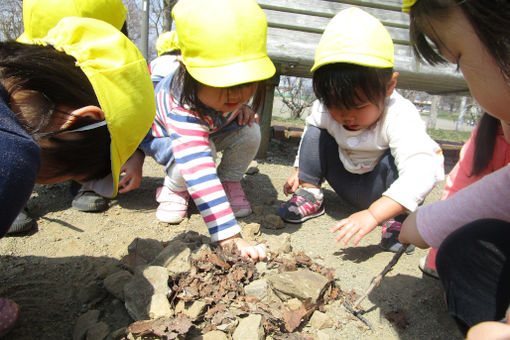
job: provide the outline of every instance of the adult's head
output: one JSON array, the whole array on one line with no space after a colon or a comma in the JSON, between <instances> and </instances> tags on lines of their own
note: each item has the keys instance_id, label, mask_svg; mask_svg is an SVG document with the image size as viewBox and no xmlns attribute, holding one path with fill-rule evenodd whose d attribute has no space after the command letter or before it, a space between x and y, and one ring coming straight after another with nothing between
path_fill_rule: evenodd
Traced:
<instances>
[{"instance_id":1,"label":"adult's head","mask_svg":"<svg viewBox=\"0 0 510 340\"><path fill-rule=\"evenodd\" d=\"M483 0L404 0L403 10L410 13L410 39L416 54L422 59L432 64L445 63L450 62L458 65L464 76L470 88L472 94L488 113L504 120L510 121L510 88L509 84L510 74L510 37L508 33L510 29L510 2L506 0L487 1Z\"/></svg>"},{"instance_id":2,"label":"adult's head","mask_svg":"<svg viewBox=\"0 0 510 340\"><path fill-rule=\"evenodd\" d=\"M9 94L10 107L17 115L24 128L31 134L41 147L41 169L38 176L38 183L49 183L70 179L79 180L105 197L116 196L121 166L135 150L149 129L154 119L155 107L152 83L149 76L145 59L134 45L117 29L105 22L88 18L67 17L61 20L45 37L32 39L29 44L6 42L0 44L0 80Z\"/></svg>"}]
</instances>

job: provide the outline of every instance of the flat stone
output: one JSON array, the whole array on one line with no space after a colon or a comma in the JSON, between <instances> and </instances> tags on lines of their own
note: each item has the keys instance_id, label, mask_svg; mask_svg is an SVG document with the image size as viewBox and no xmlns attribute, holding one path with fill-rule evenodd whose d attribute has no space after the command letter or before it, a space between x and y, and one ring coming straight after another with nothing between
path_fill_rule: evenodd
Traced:
<instances>
[{"instance_id":1,"label":"flat stone","mask_svg":"<svg viewBox=\"0 0 510 340\"><path fill-rule=\"evenodd\" d=\"M232 336L232 340L260 340L264 339L264 331L262 325L262 316L258 314L251 314L247 317L241 319Z\"/></svg>"},{"instance_id":2,"label":"flat stone","mask_svg":"<svg viewBox=\"0 0 510 340\"><path fill-rule=\"evenodd\" d=\"M321 293L329 281L324 276L306 269L276 274L268 276L268 280L271 284L273 289L286 295L300 299L302 301L309 299L312 304L316 303Z\"/></svg>"},{"instance_id":3,"label":"flat stone","mask_svg":"<svg viewBox=\"0 0 510 340\"><path fill-rule=\"evenodd\" d=\"M131 280L133 276L131 273L125 270L122 270L111 274L104 279L103 283L106 290L118 299L122 301L125 301L124 294L124 288L125 284Z\"/></svg>"}]
</instances>

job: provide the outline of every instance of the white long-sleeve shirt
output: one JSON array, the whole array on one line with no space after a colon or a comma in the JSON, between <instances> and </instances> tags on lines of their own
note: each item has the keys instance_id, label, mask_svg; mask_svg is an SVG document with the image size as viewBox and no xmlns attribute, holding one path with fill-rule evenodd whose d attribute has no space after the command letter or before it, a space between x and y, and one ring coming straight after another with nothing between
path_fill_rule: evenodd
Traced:
<instances>
[{"instance_id":1,"label":"white long-sleeve shirt","mask_svg":"<svg viewBox=\"0 0 510 340\"><path fill-rule=\"evenodd\" d=\"M426 132L426 127L417 110L411 102L394 91L392 95L385 100L386 109L376 123L369 128L356 131L347 130L339 123L335 121L325 106L318 101L314 103L311 114L306 120L306 124L327 130L330 135L334 137L338 145L338 156L347 171L356 174L362 174L372 171L383 154L389 149L394 159L399 175L393 184L382 194L391 198L410 211L414 211L436 184L444 179L444 159L440 147ZM299 152L294 165L298 166Z\"/></svg>"}]
</instances>

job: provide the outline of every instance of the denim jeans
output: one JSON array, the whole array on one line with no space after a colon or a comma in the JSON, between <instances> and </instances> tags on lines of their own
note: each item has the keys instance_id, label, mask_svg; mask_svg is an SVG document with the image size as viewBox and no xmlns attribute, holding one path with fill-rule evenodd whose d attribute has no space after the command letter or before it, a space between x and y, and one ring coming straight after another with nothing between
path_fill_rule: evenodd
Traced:
<instances>
[{"instance_id":1,"label":"denim jeans","mask_svg":"<svg viewBox=\"0 0 510 340\"><path fill-rule=\"evenodd\" d=\"M341 198L360 210L366 209L375 201L381 197L383 192L387 190L392 183L398 178L398 171L394 163L394 159L389 150L384 153L374 169L370 172L362 174L354 174L346 170L339 157L338 146L335 140L326 130L311 126L307 126L306 131L302 138L299 154L299 179L305 182L316 185L321 185L325 179ZM407 215L398 215L395 220L402 222Z\"/></svg>"},{"instance_id":2,"label":"denim jeans","mask_svg":"<svg viewBox=\"0 0 510 340\"><path fill-rule=\"evenodd\" d=\"M441 245L438 251L436 259L437 270L445 292L449 312L455 320L461 332L465 335L469 328L480 322L502 320L505 316L510 300L510 222L492 219L482 219L470 223L450 234Z\"/></svg>"}]
</instances>

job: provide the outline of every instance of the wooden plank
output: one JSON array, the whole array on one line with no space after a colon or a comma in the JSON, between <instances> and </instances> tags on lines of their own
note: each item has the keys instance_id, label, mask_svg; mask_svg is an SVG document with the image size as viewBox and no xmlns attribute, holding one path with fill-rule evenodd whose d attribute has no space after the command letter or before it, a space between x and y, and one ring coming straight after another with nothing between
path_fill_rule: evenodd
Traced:
<instances>
[{"instance_id":1,"label":"wooden plank","mask_svg":"<svg viewBox=\"0 0 510 340\"><path fill-rule=\"evenodd\" d=\"M320 0L294 0L257 0L262 9L292 14L301 14L310 16L321 17L330 19L340 11L353 6L352 4L340 2ZM390 27L409 28L409 20L408 15L400 11L390 10L385 10L375 7L361 7L362 9L378 18L385 26Z\"/></svg>"},{"instance_id":2,"label":"wooden plank","mask_svg":"<svg viewBox=\"0 0 510 340\"><path fill-rule=\"evenodd\" d=\"M322 34L327 25L331 19L326 17L308 15L284 12L267 9L264 11L266 15L269 28L281 28L298 31ZM402 44L409 44L409 34L407 28L395 27L386 27L395 42Z\"/></svg>"}]
</instances>

